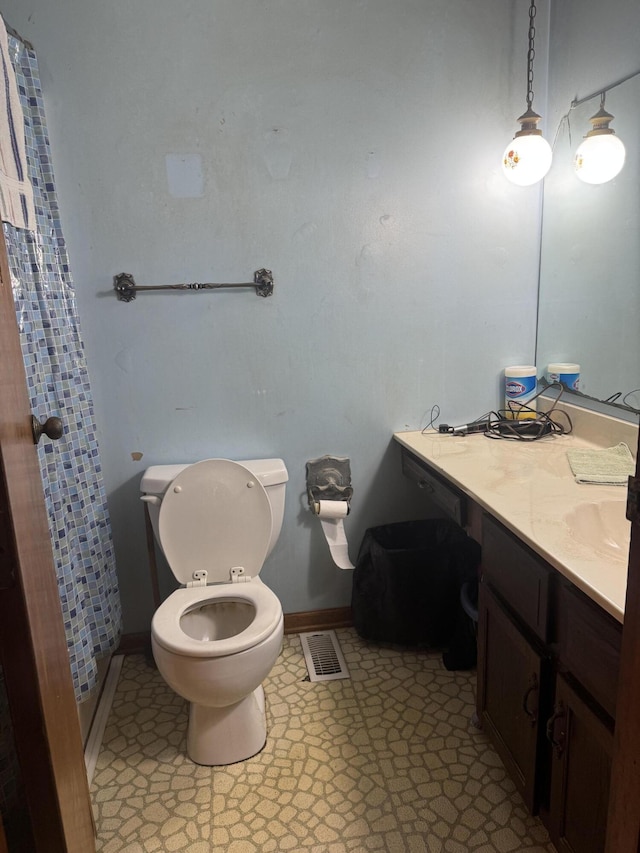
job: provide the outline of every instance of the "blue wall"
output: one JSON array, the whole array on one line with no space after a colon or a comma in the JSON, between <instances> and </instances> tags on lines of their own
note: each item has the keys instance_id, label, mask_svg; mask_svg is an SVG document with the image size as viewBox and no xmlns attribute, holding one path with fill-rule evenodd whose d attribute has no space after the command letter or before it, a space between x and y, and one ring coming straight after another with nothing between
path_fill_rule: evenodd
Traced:
<instances>
[{"instance_id":1,"label":"blue wall","mask_svg":"<svg viewBox=\"0 0 640 853\"><path fill-rule=\"evenodd\" d=\"M272 0L142 0L90 4L79 0L2 0L3 16L38 50L63 221L68 242L97 410L101 451L114 533L127 632L147 629L152 611L138 479L147 465L211 457L283 456L291 473L283 534L262 575L289 612L343 606L350 601L350 575L333 567L319 529L304 507L305 460L328 452L351 457L355 496L346 527L354 560L365 527L425 513L420 496L402 477L392 431L423 426L434 403L448 422L470 419L499 404L499 376L505 364L532 360L535 332L539 206L539 188L515 189L502 178L498 161L524 107L527 4L504 0L352 0ZM144 293L128 306L110 293L114 273L132 272L139 284L247 280L263 265L275 273L275 295L264 300L249 292ZM544 50L541 44L538 96L544 95ZM541 3L538 26L544 36L545 6Z\"/></svg>"}]
</instances>

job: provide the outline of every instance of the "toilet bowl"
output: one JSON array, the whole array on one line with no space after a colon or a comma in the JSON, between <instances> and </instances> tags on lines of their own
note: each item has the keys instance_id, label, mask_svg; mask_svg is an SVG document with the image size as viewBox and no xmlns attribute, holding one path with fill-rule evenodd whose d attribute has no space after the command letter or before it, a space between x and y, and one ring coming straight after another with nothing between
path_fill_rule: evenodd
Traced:
<instances>
[{"instance_id":1,"label":"toilet bowl","mask_svg":"<svg viewBox=\"0 0 640 853\"><path fill-rule=\"evenodd\" d=\"M190 703L187 736L187 754L197 764L220 765L241 761L259 752L267 741L265 703L262 683L272 668L282 647L283 615L278 597L257 577L279 534L283 519L285 486L288 476L282 459L238 461L211 459L189 465L156 465L146 471L141 482L142 500L146 500L155 536L176 578L183 584L163 602L152 618L152 648L158 669L169 686Z\"/></svg>"}]
</instances>

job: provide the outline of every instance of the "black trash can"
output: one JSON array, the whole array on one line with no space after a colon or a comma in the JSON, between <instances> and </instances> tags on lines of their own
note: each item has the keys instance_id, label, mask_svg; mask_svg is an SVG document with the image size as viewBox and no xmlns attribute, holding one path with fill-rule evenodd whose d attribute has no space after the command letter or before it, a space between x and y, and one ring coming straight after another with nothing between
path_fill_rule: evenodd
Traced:
<instances>
[{"instance_id":1,"label":"black trash can","mask_svg":"<svg viewBox=\"0 0 640 853\"><path fill-rule=\"evenodd\" d=\"M475 638L473 632L468 630L469 620L460 603L460 595L463 584L476 581L480 557L480 546L456 523L447 519L428 519L390 524L367 529L361 546L353 576L352 611L354 625L359 635L368 640L441 649L451 648L452 655L445 665L450 669L470 668L475 665ZM471 637L472 649L467 648Z\"/></svg>"}]
</instances>

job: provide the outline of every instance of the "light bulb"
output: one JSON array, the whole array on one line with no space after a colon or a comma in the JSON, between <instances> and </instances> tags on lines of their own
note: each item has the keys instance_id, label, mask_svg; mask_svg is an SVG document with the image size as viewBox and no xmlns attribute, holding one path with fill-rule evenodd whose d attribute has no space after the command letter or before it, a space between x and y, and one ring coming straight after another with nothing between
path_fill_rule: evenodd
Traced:
<instances>
[{"instance_id":1,"label":"light bulb","mask_svg":"<svg viewBox=\"0 0 640 853\"><path fill-rule=\"evenodd\" d=\"M549 170L552 162L552 150L549 144L538 132L527 134L517 135L506 148L503 157L503 172L509 181L520 186L530 186L543 179Z\"/></svg>"},{"instance_id":2,"label":"light bulb","mask_svg":"<svg viewBox=\"0 0 640 853\"><path fill-rule=\"evenodd\" d=\"M624 145L618 137L612 131L607 134L588 136L579 147L576 153L574 163L577 176L584 182L590 184L601 184L613 179L623 168L626 153Z\"/></svg>"},{"instance_id":3,"label":"light bulb","mask_svg":"<svg viewBox=\"0 0 640 853\"><path fill-rule=\"evenodd\" d=\"M584 182L590 184L601 184L613 179L621 170L624 164L626 152L623 143L616 137L615 132L609 125L614 117L605 110L605 92L601 94L600 110L589 119L593 129L587 133L584 141L579 147L575 155L574 164L577 176Z\"/></svg>"}]
</instances>

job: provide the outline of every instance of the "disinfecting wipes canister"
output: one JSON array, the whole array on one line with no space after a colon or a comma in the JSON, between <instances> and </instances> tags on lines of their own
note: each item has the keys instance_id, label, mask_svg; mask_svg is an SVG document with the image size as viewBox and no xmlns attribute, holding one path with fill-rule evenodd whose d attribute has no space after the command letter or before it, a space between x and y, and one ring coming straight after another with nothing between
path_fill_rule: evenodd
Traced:
<instances>
[{"instance_id":1,"label":"disinfecting wipes canister","mask_svg":"<svg viewBox=\"0 0 640 853\"><path fill-rule=\"evenodd\" d=\"M504 368L505 382L505 408L511 418L518 419L535 418L535 398L537 387L537 371L535 366L527 365L516 365Z\"/></svg>"},{"instance_id":2,"label":"disinfecting wipes canister","mask_svg":"<svg viewBox=\"0 0 640 853\"><path fill-rule=\"evenodd\" d=\"M549 382L563 382L569 389L579 391L580 375L580 365L575 363L549 363L547 370L547 378Z\"/></svg>"}]
</instances>

